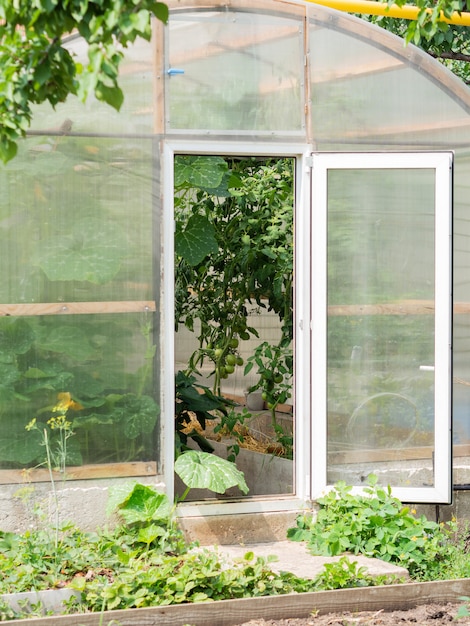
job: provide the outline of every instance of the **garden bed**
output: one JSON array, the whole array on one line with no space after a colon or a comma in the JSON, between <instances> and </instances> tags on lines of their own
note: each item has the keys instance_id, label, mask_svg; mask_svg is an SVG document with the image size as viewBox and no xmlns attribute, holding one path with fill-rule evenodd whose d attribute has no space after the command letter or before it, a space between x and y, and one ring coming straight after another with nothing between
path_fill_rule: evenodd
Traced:
<instances>
[{"instance_id":1,"label":"garden bed","mask_svg":"<svg viewBox=\"0 0 470 626\"><path fill-rule=\"evenodd\" d=\"M316 625L342 623L333 621L326 622L314 617L334 613L348 612L350 623L372 623L366 621L362 622L350 617L364 611L372 612L403 611L427 605L434 605L460 604L459 597L470 595L470 578L457 580L417 583L337 590L288 595L241 599L125 610L49 617L30 620L16 620L15 624L27 624L37 626L99 626L113 622L125 626L149 625L180 626L187 624L197 624L197 626L235 626L254 620L264 620L258 624L263 624L265 620L277 620L269 623L282 624L282 620L300 619L309 620L300 623ZM458 624L470 624L470 619L464 617ZM444 623L440 618L435 618L434 624ZM418 610L419 615L423 615L423 610ZM382 614L380 619L385 619L386 615ZM388 624L383 621L379 624ZM418 621L421 626L424 622Z\"/></svg>"}]
</instances>

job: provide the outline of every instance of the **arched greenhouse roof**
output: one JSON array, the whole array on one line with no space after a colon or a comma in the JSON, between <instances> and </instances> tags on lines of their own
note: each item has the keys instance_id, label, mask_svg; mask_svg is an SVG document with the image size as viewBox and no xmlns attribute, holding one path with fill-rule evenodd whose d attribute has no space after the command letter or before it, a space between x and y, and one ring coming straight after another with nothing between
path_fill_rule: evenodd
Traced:
<instances>
[{"instance_id":1,"label":"arched greenhouse roof","mask_svg":"<svg viewBox=\"0 0 470 626\"><path fill-rule=\"evenodd\" d=\"M311 3L278 0L201 2L197 0L169 0L170 24L155 23L155 35L151 43L140 41L127 50L121 76L126 101L120 114L93 100L86 105L72 100L52 111L41 108L34 119L33 132L58 127L61 119L73 119L75 132L175 135L203 138L232 137L250 139L304 141L320 150L357 149L404 149L466 146L470 140L469 124L470 90L445 68L427 54L380 28L355 17ZM87 54L83 41L72 37L69 46L79 56Z\"/></svg>"}]
</instances>

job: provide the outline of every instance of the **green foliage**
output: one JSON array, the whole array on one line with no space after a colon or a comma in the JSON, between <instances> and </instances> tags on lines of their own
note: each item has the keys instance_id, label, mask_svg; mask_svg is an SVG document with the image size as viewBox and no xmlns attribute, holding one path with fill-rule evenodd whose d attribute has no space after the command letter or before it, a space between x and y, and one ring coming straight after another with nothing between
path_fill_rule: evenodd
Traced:
<instances>
[{"instance_id":1,"label":"green foliage","mask_svg":"<svg viewBox=\"0 0 470 626\"><path fill-rule=\"evenodd\" d=\"M364 489L366 495L354 495L350 492L353 488L340 481L326 496L317 499L320 509L315 519L311 515L298 517L297 527L288 531L288 538L298 541L306 541L313 554L328 555L336 555L348 552L381 559L407 568L412 577L419 580L440 578L452 560L455 552L451 540L451 531L423 517L417 518L396 498L391 495L391 488L382 488L377 483L377 478L371 474L368 480L369 486Z\"/></svg>"},{"instance_id":2,"label":"green foliage","mask_svg":"<svg viewBox=\"0 0 470 626\"><path fill-rule=\"evenodd\" d=\"M406 42L412 42L418 45L422 39L429 41L439 33L446 33L449 28L448 24L440 20L442 15L447 18L451 18L454 12L460 12L466 9L466 2L463 0L437 0L431 2L427 0L418 0L416 4L418 11L417 19L408 22L405 38ZM403 7L406 3L406 0L388 0L387 5L396 4Z\"/></svg>"},{"instance_id":3,"label":"green foliage","mask_svg":"<svg viewBox=\"0 0 470 626\"><path fill-rule=\"evenodd\" d=\"M258 389L262 390L263 398L268 404L273 411L278 404L285 403L291 397L292 387L293 359L292 348L279 345L272 345L267 342L263 342L255 350L252 356L248 358L244 373L248 374L255 365L259 376L259 382L250 388L249 393Z\"/></svg>"},{"instance_id":4,"label":"green foliage","mask_svg":"<svg viewBox=\"0 0 470 626\"><path fill-rule=\"evenodd\" d=\"M242 493L247 494L248 490L243 474L237 468L235 464L230 461L223 459L209 453L201 451L189 450L177 458L175 464L175 471L186 485L190 488L198 488L207 489L222 494L228 489L234 486L238 486Z\"/></svg>"},{"instance_id":5,"label":"green foliage","mask_svg":"<svg viewBox=\"0 0 470 626\"><path fill-rule=\"evenodd\" d=\"M48 101L52 106L65 100L69 94L76 94L84 101L90 92L119 111L123 101L123 95L118 82L119 65L124 55L123 49L140 37L149 40L151 35L150 19L152 15L165 22L168 18L168 9L165 4L154 0L135 0L128 2L121 0L97 0L90 2L83 0L36 0L32 2L12 2L8 0L0 0L0 7L0 115L0 158L7 162L17 153L17 138L24 136L32 117L32 106ZM63 38L74 31L79 33L89 45L88 52L88 64L83 66L77 62L63 44Z\"/></svg>"},{"instance_id":6,"label":"green foliage","mask_svg":"<svg viewBox=\"0 0 470 626\"><path fill-rule=\"evenodd\" d=\"M233 159L203 156L179 156L175 162L176 331L183 323L190 331L195 332L195 321L199 321L198 338L199 347L189 358L187 376L194 372L207 360L213 364L214 381L212 398L205 388L201 403L213 402L211 406L199 412L190 406L203 430L207 418L213 419L216 413L221 418L216 430L228 429L239 441L231 448L234 457L244 436L236 431L236 425L247 417L221 406L221 381L245 364L239 353L240 342L259 335L251 323L248 303L256 303L259 311L264 308L274 311L280 319L281 336L278 346L263 341L245 366L245 376L255 365L259 380L249 391L261 388L271 413L274 430L288 457L292 455L292 436L285 433L276 421L276 408L291 396L293 361L291 348L293 316L292 283L293 261L293 162L288 159ZM177 405L177 432L181 443L186 446L187 411L181 401ZM211 445L194 431L189 435L196 439L204 451ZM183 381L177 382L177 398Z\"/></svg>"},{"instance_id":7,"label":"green foliage","mask_svg":"<svg viewBox=\"0 0 470 626\"><path fill-rule=\"evenodd\" d=\"M105 530L94 533L85 533L69 525L62 527L57 548L60 568L51 567L51 536L45 530L30 530L22 535L0 532L0 594L67 586L81 592L82 600L67 607L67 613L118 609L276 595L335 587L335 582L343 587L374 583L355 563L340 562L340 572L332 568L314 580L306 580L285 572L278 574L273 572L269 564L277 557L260 558L248 551L243 558L228 563L215 549L196 550L186 544L172 517L173 508L165 495L157 492L151 487L138 484L119 485L109 491L108 513L115 511L124 523L111 531ZM6 604L0 604L1 620L14 619L27 616L13 612Z\"/></svg>"},{"instance_id":8,"label":"green foliage","mask_svg":"<svg viewBox=\"0 0 470 626\"><path fill-rule=\"evenodd\" d=\"M4 408L0 415L0 424L6 412L10 419L0 436L0 461L4 467L21 467L42 463L44 452L42 434L46 433L54 447L61 430L51 428L50 414L61 400L68 399L68 419L76 436L67 446L66 461L68 465L79 465L85 462L103 462L102 454L106 459L123 460L137 456L154 428L159 414L159 408L151 396L147 394L149 373L145 363L153 360L153 347L149 328L142 326L143 351L150 340L149 353L143 355L144 365L133 375L120 375L113 364L115 344L110 341L110 332L122 333L122 342L126 341L127 327L123 324L110 322L105 330L92 321L83 319L77 328L75 320L62 318L60 325L55 319L18 319L7 317L0 320L0 336L4 338L0 351L0 371L3 375L0 385L0 398ZM34 415L37 427L25 438L24 429ZM99 375L95 374L98 364L107 364ZM90 448L89 431L93 431L93 443Z\"/></svg>"},{"instance_id":9,"label":"green foliage","mask_svg":"<svg viewBox=\"0 0 470 626\"><path fill-rule=\"evenodd\" d=\"M67 235L54 235L41 241L38 247L35 260L37 265L42 269L49 280L54 281L87 281L100 285L106 283L115 277L119 270L125 255L126 236L118 224L109 222L101 218L88 218L77 221Z\"/></svg>"},{"instance_id":10,"label":"green foliage","mask_svg":"<svg viewBox=\"0 0 470 626\"><path fill-rule=\"evenodd\" d=\"M200 430L205 430L207 420L213 420L215 416L214 412L223 416L228 416L228 409L234 406L233 402L213 393L208 387L197 383L195 377L180 371L175 376L175 419L176 441L176 456L188 449L188 438L192 439L204 452L212 452L213 448L209 441L201 435ZM196 429L193 425L193 417L199 422L200 429Z\"/></svg>"},{"instance_id":11,"label":"green foliage","mask_svg":"<svg viewBox=\"0 0 470 626\"><path fill-rule=\"evenodd\" d=\"M285 452L284 455L289 458L293 458L293 436L284 432L282 426L277 422L276 411L278 405L286 403L292 394L293 360L292 348L283 344L277 345L272 345L267 342L262 342L255 350L252 356L248 358L244 371L246 376L255 365L260 380L247 391L252 392L258 389L262 391L262 397L270 411L272 424L277 442L281 444Z\"/></svg>"},{"instance_id":12,"label":"green foliage","mask_svg":"<svg viewBox=\"0 0 470 626\"><path fill-rule=\"evenodd\" d=\"M455 617L455 619L465 618L470 616L470 612L469 608L470 604L470 598L467 596L462 596L458 598L463 602L459 608Z\"/></svg>"},{"instance_id":13,"label":"green foliage","mask_svg":"<svg viewBox=\"0 0 470 626\"><path fill-rule=\"evenodd\" d=\"M363 587L389 583L397 581L389 577L375 577L370 575L365 567L360 567L356 561L352 561L346 556L342 556L338 561L324 564L323 571L319 573L315 579L315 583L319 590L330 590L357 587Z\"/></svg>"},{"instance_id":14,"label":"green foliage","mask_svg":"<svg viewBox=\"0 0 470 626\"><path fill-rule=\"evenodd\" d=\"M193 332L195 319L201 322L198 332L199 349L189 359L188 372L195 371L206 360L213 362L215 375L214 392L220 392L220 381L244 364L238 352L239 341L258 336L257 332L249 323L248 302L277 313L281 322L283 346L289 344L292 338L293 204L293 165L290 159L260 160L253 158L241 160L212 157L180 156L175 162L176 329L181 323Z\"/></svg>"},{"instance_id":15,"label":"green foliage","mask_svg":"<svg viewBox=\"0 0 470 626\"><path fill-rule=\"evenodd\" d=\"M112 530L85 533L70 525L64 525L60 530L56 547L48 530L32 529L23 534L0 532L0 594L68 586L81 593L81 601L73 601L66 609L67 614L82 612L132 608L274 595L389 583L383 578L373 579L355 562L343 557L336 563L329 564L314 580L300 578L288 572L275 573L270 566L277 557L260 558L249 550L242 558L228 562L214 549L198 549L186 543L173 515L173 507L166 496L149 486L131 483L110 488L107 514L116 513L123 523ZM0 603L1 620L17 619L28 615L15 613L5 604ZM55 549L58 559L51 557Z\"/></svg>"},{"instance_id":16,"label":"green foliage","mask_svg":"<svg viewBox=\"0 0 470 626\"><path fill-rule=\"evenodd\" d=\"M116 509L117 513L122 517L127 524L148 524L156 522L165 522L169 519L171 511L169 500L164 494L156 492L150 487L136 483L127 494L122 488L115 488L110 490L108 506L108 510Z\"/></svg>"},{"instance_id":17,"label":"green foliage","mask_svg":"<svg viewBox=\"0 0 470 626\"><path fill-rule=\"evenodd\" d=\"M436 3L425 0L421 0L415 4L419 7L419 16L417 20L407 20L382 16L372 16L360 15L363 19L372 22L401 37L407 42L413 42L450 69L453 73L466 83L470 84L470 41L469 30L467 26L458 26L438 20L439 10L443 10L445 15L449 18L453 11L460 12L469 10L464 0L442 0ZM404 0L396 2L399 6L409 3Z\"/></svg>"}]
</instances>

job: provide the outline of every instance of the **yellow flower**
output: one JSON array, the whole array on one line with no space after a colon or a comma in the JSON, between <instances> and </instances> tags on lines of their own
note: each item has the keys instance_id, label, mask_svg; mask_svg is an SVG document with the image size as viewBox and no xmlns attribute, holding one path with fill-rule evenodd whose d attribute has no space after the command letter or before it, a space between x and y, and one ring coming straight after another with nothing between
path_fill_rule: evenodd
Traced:
<instances>
[{"instance_id":1,"label":"yellow flower","mask_svg":"<svg viewBox=\"0 0 470 626\"><path fill-rule=\"evenodd\" d=\"M35 428L36 426L36 418L33 418L25 427L26 430L29 431Z\"/></svg>"},{"instance_id":2,"label":"yellow flower","mask_svg":"<svg viewBox=\"0 0 470 626\"><path fill-rule=\"evenodd\" d=\"M65 414L61 414L60 416L50 418L47 422L51 429L52 430L56 429L60 429L69 430L71 426L71 422L66 420Z\"/></svg>"},{"instance_id":3,"label":"yellow flower","mask_svg":"<svg viewBox=\"0 0 470 626\"><path fill-rule=\"evenodd\" d=\"M53 412L66 413L70 409L74 410L78 410L83 409L83 406L79 403L72 400L70 392L62 392L57 394L58 402L52 409Z\"/></svg>"}]
</instances>

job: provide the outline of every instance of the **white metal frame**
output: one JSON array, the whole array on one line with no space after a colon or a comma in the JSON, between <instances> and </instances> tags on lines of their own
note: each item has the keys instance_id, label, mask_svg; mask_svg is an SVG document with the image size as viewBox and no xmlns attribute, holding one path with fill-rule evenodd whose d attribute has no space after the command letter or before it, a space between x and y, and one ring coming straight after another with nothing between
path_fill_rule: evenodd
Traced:
<instances>
[{"instance_id":1,"label":"white metal frame","mask_svg":"<svg viewBox=\"0 0 470 626\"><path fill-rule=\"evenodd\" d=\"M450 503L452 494L452 448L451 425L452 347L452 180L453 156L451 152L421 152L417 153L332 153L314 154L312 160L312 209L315 225L312 231L312 248L311 271L314 282L312 290L312 359L311 363L312 391L311 413L312 417L312 500L333 487L327 481L327 296L327 172L331 169L435 169L435 389L435 427L434 486L418 488L393 488L394 495L404 502ZM360 487L355 487L352 493L361 491Z\"/></svg>"},{"instance_id":2,"label":"white metal frame","mask_svg":"<svg viewBox=\"0 0 470 626\"><path fill-rule=\"evenodd\" d=\"M310 192L309 177L310 169L307 165L312 150L306 144L211 141L196 141L188 139L164 141L163 146L163 212L163 239L164 243L162 287L164 295L162 313L163 344L162 349L162 370L165 374L163 394L162 427L164 446L164 477L167 493L171 498L174 493L174 317L174 214L173 191L174 187L173 168L175 154L213 155L232 156L294 157L296 161L294 246L295 302L295 370L302 375L295 375L295 465L294 492L292 496L266 496L220 502L182 503L178 506L178 514L185 517L209 515L235 514L289 510L298 510L305 506L305 501L310 495L310 413L310 377L309 373L310 355L310 265L308 261L310 253Z\"/></svg>"}]
</instances>

